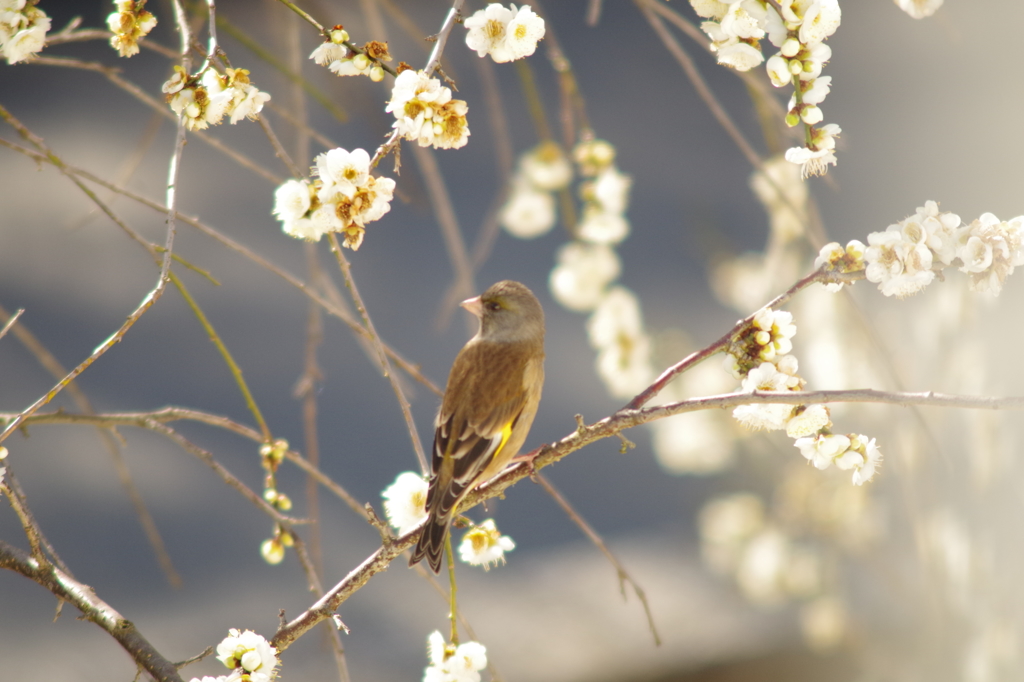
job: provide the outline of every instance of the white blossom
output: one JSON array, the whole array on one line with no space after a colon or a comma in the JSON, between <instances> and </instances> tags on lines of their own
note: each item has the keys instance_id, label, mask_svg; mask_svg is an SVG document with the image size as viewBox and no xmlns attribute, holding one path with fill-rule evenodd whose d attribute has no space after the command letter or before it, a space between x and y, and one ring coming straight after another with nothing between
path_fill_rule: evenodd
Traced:
<instances>
[{"instance_id":1,"label":"white blossom","mask_svg":"<svg viewBox=\"0 0 1024 682\"><path fill-rule=\"evenodd\" d=\"M719 20L723 17L729 8L728 4L719 0L690 0L690 3L697 15L703 18L709 18Z\"/></svg>"},{"instance_id":2,"label":"white blossom","mask_svg":"<svg viewBox=\"0 0 1024 682\"><path fill-rule=\"evenodd\" d=\"M271 682L275 675L275 669L279 662L276 653L276 649L263 637L250 630L240 631L233 628L229 630L229 635L217 647L217 658L223 662L226 667L248 676L250 682Z\"/></svg>"},{"instance_id":3,"label":"white blossom","mask_svg":"<svg viewBox=\"0 0 1024 682\"><path fill-rule=\"evenodd\" d=\"M568 185L572 178L573 173L571 164L559 145L551 140L541 143L521 157L519 161L519 175L537 189L548 191L555 191L563 189Z\"/></svg>"},{"instance_id":4,"label":"white blossom","mask_svg":"<svg viewBox=\"0 0 1024 682\"><path fill-rule=\"evenodd\" d=\"M821 42L833 34L841 23L841 12L838 0L816 0L806 9L799 31L800 42L806 45L811 45Z\"/></svg>"},{"instance_id":5,"label":"white blossom","mask_svg":"<svg viewBox=\"0 0 1024 682\"><path fill-rule=\"evenodd\" d=\"M396 117L394 128L406 139L417 142L422 147L433 146L439 148L460 148L466 144L470 133L466 117L468 106L465 101L452 99L451 89L440 84L438 79L429 77L423 72L409 69L401 73L395 80L391 99L385 109Z\"/></svg>"},{"instance_id":6,"label":"white blossom","mask_svg":"<svg viewBox=\"0 0 1024 682\"><path fill-rule=\"evenodd\" d=\"M1024 216L1019 216L1008 221L1001 221L992 213L984 213L976 220L958 232L959 247L956 253L963 264L959 269L970 276L970 286L973 290L999 295L1006 277L1012 274L1016 266L1024 264L1024 250L1022 246L1024 227Z\"/></svg>"},{"instance_id":7,"label":"white blossom","mask_svg":"<svg viewBox=\"0 0 1024 682\"><path fill-rule=\"evenodd\" d=\"M718 63L734 68L739 71L747 71L757 66L763 62L764 58L760 50L747 43L736 40L715 47Z\"/></svg>"},{"instance_id":8,"label":"white blossom","mask_svg":"<svg viewBox=\"0 0 1024 682\"><path fill-rule=\"evenodd\" d=\"M51 27L51 19L34 4L29 4L22 0L3 0L0 4L0 52L7 60L11 64L26 60L43 49L46 41L46 33Z\"/></svg>"},{"instance_id":9,"label":"white blossom","mask_svg":"<svg viewBox=\"0 0 1024 682\"><path fill-rule=\"evenodd\" d=\"M787 311L772 310L771 308L763 308L756 313L751 324L756 331L753 338L762 348L760 355L761 359L771 361L777 356L786 355L792 350L792 338L796 332L796 326L792 323L793 315Z\"/></svg>"},{"instance_id":10,"label":"white blossom","mask_svg":"<svg viewBox=\"0 0 1024 682\"><path fill-rule=\"evenodd\" d=\"M615 251L605 245L570 242L560 249L557 256L557 264L550 274L549 286L553 296L559 303L572 310L583 311L590 311L602 300L606 286L618 277L621 267L619 259Z\"/></svg>"},{"instance_id":11,"label":"white blossom","mask_svg":"<svg viewBox=\"0 0 1024 682\"><path fill-rule=\"evenodd\" d=\"M765 33L762 27L766 13L764 6L755 0L742 0L738 2L732 2L720 22L721 29L729 36L744 39L759 39L764 37Z\"/></svg>"},{"instance_id":12,"label":"white blossom","mask_svg":"<svg viewBox=\"0 0 1024 682\"><path fill-rule=\"evenodd\" d=\"M824 405L817 404L808 406L802 411L790 418L786 424L786 431L788 437L795 438L808 437L827 427L831 424L828 408Z\"/></svg>"},{"instance_id":13,"label":"white blossom","mask_svg":"<svg viewBox=\"0 0 1024 682\"><path fill-rule=\"evenodd\" d=\"M275 204L272 212L285 224L292 223L306 216L311 206L310 183L306 180L299 180L291 179L284 183L275 190Z\"/></svg>"},{"instance_id":14,"label":"white blossom","mask_svg":"<svg viewBox=\"0 0 1024 682\"><path fill-rule=\"evenodd\" d=\"M554 197L548 192L536 189L527 182L514 183L510 196L499 212L499 223L512 235L522 239L530 239L548 233L556 223L556 206Z\"/></svg>"},{"instance_id":15,"label":"white blossom","mask_svg":"<svg viewBox=\"0 0 1024 682\"><path fill-rule=\"evenodd\" d=\"M495 62L502 63L516 60L531 55L535 52L537 44L545 35L545 22L527 5L518 8L513 4L506 8L497 3L491 3L484 10L479 10L465 20L463 25L467 28L466 45L481 57L489 54Z\"/></svg>"},{"instance_id":16,"label":"white blossom","mask_svg":"<svg viewBox=\"0 0 1024 682\"><path fill-rule=\"evenodd\" d=\"M522 5L507 26L505 42L511 60L515 60L532 55L535 51L538 43L543 39L546 31L544 21L528 5ZM494 61L499 61L496 57Z\"/></svg>"},{"instance_id":17,"label":"white blossom","mask_svg":"<svg viewBox=\"0 0 1024 682\"><path fill-rule=\"evenodd\" d=\"M779 430L784 428L793 410L793 405L763 403L759 404L740 405L732 411L733 417L746 427L752 429ZM741 390L745 392L761 391L782 392L790 390L791 376L780 371L771 362L763 362L757 367L751 370L742 382Z\"/></svg>"},{"instance_id":18,"label":"white blossom","mask_svg":"<svg viewBox=\"0 0 1024 682\"><path fill-rule=\"evenodd\" d=\"M577 238L590 243L615 245L625 239L630 231L630 225L627 219L619 213L605 211L594 205L589 205L584 208L582 217L577 227Z\"/></svg>"},{"instance_id":19,"label":"white blossom","mask_svg":"<svg viewBox=\"0 0 1024 682\"><path fill-rule=\"evenodd\" d=\"M799 438L793 443L799 450L801 454L817 468L821 470L829 468L837 458L847 452L851 442L849 437L839 434L819 434L815 436Z\"/></svg>"},{"instance_id":20,"label":"white blossom","mask_svg":"<svg viewBox=\"0 0 1024 682\"><path fill-rule=\"evenodd\" d=\"M467 30L466 43L469 48L477 52L480 58L490 53L497 52L504 58L505 42L507 27L513 16L513 11L497 3L489 3L485 9L479 10L464 20L463 25ZM508 61L508 59L496 59L496 61Z\"/></svg>"},{"instance_id":21,"label":"white blossom","mask_svg":"<svg viewBox=\"0 0 1024 682\"><path fill-rule=\"evenodd\" d=\"M617 286L608 291L589 320L587 327L591 345L598 350L597 371L611 394L616 397L631 397L645 388L653 378L654 372L651 360L651 348L650 339L644 331L638 298L625 287Z\"/></svg>"},{"instance_id":22,"label":"white blossom","mask_svg":"<svg viewBox=\"0 0 1024 682\"><path fill-rule=\"evenodd\" d=\"M428 482L421 476L412 472L403 472L396 478L395 482L383 491L384 506L385 514L389 522L397 531L400 536L405 534L415 529L427 518L426 503L428 488Z\"/></svg>"},{"instance_id":23,"label":"white blossom","mask_svg":"<svg viewBox=\"0 0 1024 682\"><path fill-rule=\"evenodd\" d=\"M148 11L136 6L136 0L113 0L118 10L107 16L107 24L110 31L114 34L110 40L111 45L124 57L131 57L139 52L138 40L145 36L154 28L157 23L156 17Z\"/></svg>"},{"instance_id":24,"label":"white blossom","mask_svg":"<svg viewBox=\"0 0 1024 682\"><path fill-rule=\"evenodd\" d=\"M332 201L338 192L350 198L354 195L358 187L365 184L369 177L370 163L370 156L366 150L359 148L349 151L342 148L335 148L319 155L314 159L315 173L320 178L322 185L318 193L320 200L325 203Z\"/></svg>"},{"instance_id":25,"label":"white blossom","mask_svg":"<svg viewBox=\"0 0 1024 682\"><path fill-rule=\"evenodd\" d=\"M491 564L505 563L504 553L511 551L515 548L515 543L510 537L500 534L493 519L488 519L466 532L459 547L460 557L466 563L483 567L485 571L489 569Z\"/></svg>"},{"instance_id":26,"label":"white blossom","mask_svg":"<svg viewBox=\"0 0 1024 682\"><path fill-rule=\"evenodd\" d=\"M897 5L910 16L916 19L920 19L925 18L931 15L940 8L944 0L893 0Z\"/></svg>"},{"instance_id":27,"label":"white blossom","mask_svg":"<svg viewBox=\"0 0 1024 682\"><path fill-rule=\"evenodd\" d=\"M828 166L836 164L836 158L834 154L835 144L835 139L840 134L841 130L837 124L827 124L819 128L814 128L812 133L813 147L794 147L787 150L785 157L787 161L801 166L801 175L805 178L811 176L825 174Z\"/></svg>"},{"instance_id":28,"label":"white blossom","mask_svg":"<svg viewBox=\"0 0 1024 682\"><path fill-rule=\"evenodd\" d=\"M313 60L319 65L324 66L328 66L333 62L345 59L350 54L348 49L345 45L327 41L329 42L322 43L311 53L309 58Z\"/></svg>"},{"instance_id":29,"label":"white blossom","mask_svg":"<svg viewBox=\"0 0 1024 682\"><path fill-rule=\"evenodd\" d=\"M487 666L486 648L477 642L466 642L457 646L446 643L439 631L434 631L428 638L428 658L430 662L424 673L423 682L480 682L481 677L479 672Z\"/></svg>"},{"instance_id":30,"label":"white blossom","mask_svg":"<svg viewBox=\"0 0 1024 682\"><path fill-rule=\"evenodd\" d=\"M866 265L865 275L868 280L879 284L879 290L886 296L896 296L901 298L918 292L934 280L936 274L931 270L933 258L931 250L922 243L916 243L903 232L899 225L892 225L884 232L876 232L868 235L868 245L864 257Z\"/></svg>"}]
</instances>

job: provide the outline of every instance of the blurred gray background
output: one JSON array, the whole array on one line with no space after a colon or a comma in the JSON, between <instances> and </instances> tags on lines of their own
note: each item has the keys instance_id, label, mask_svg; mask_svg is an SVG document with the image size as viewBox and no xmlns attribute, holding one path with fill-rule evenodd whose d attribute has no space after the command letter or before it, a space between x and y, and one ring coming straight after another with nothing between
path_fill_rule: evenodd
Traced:
<instances>
[{"instance_id":1,"label":"blurred gray background","mask_svg":"<svg viewBox=\"0 0 1024 682\"><path fill-rule=\"evenodd\" d=\"M666 643L655 648L636 598L621 599L614 571L540 488L526 480L488 510L518 545L507 566L486 573L462 570L460 602L505 680L658 679L740 660L760 660L741 679L822 679L851 679L845 666L868 634L830 659L804 653L793 608L760 609L747 605L728 582L701 569L694 516L707 498L759 482L756 465L713 477L673 476L658 467L647 431L635 430L636 449L621 455L617 439L594 444L545 472L617 552L648 595ZM1015 0L950 0L931 20L913 21L888 0L847 0L826 73L834 78L824 120L842 125L838 167L810 184L831 239L864 238L934 198L969 221L985 210L1007 219L1022 212L1024 57L1018 46L1024 6ZM182 660L221 640L230 626L271 635L281 608L292 618L312 602L294 555L275 568L258 557L272 524L193 457L152 434L125 427L125 455L185 585L168 587L96 434L86 427L37 427L7 440L11 464L43 529L77 577L137 625L169 659ZM748 188L750 169L631 2L604 2L598 25L586 26L587 1L558 0L541 7L576 74L595 133L617 146L619 167L634 178L621 281L640 295L650 331L683 330L697 347L721 336L738 316L710 294L708 266L722 256L764 248L768 218ZM155 282L156 270L141 251L54 169L0 147L0 306L26 310L21 320L66 367L74 366L117 328ZM443 306L453 274L414 156L406 144L397 200L349 260L380 335L440 385L468 333L466 314ZM301 404L291 393L302 370L307 298L282 280L181 224L175 250L220 281L219 285L179 270L239 363L274 433L302 451ZM130 176L119 177L151 123L152 112L93 72L30 64L0 65L0 101L64 159L162 202L174 127L163 121ZM177 293L171 291L78 381L98 411L145 410L175 404L252 421L220 357ZM344 326L326 317L318 390L322 468L357 498L380 507L380 493L400 472L417 467L393 392ZM548 294L547 278L566 233L557 229L539 240L521 241L502 233L474 279L477 291L504 277L518 279L536 291L547 313L548 380L528 448L559 439L573 430L576 413L593 422L619 408L596 377L583 316L561 308ZM0 572L0 664L3 680L130 680L134 666L106 635L68 610L53 624L53 596L19 576ZM353 633L343 637L354 681L416 679L422 674L424 637L445 624L446 604L399 561L339 609ZM180 207L305 279L304 251L270 215L274 185L191 138L182 157ZM501 186L476 67L458 26L445 53L445 66L469 104L472 135L466 149L435 152L470 246ZM307 60L302 71L350 115L346 124L310 103L311 124L341 146L374 149L387 131L386 83L339 78ZM378 534L330 496L321 492L326 584L332 585L379 545ZM54 383L31 355L10 336L0 341L0 411L21 411ZM125 61L99 40L44 51L112 65L154 97L169 74L169 60L150 51ZM217 11L281 56L288 10L272 1L220 0ZM682 42L742 130L765 152L744 85L684 36ZM179 428L255 489L263 480L255 445L201 425L179 424ZM322 637L312 633L285 654L284 679L336 680ZM496 65L517 155L537 143L512 65ZM286 80L222 30L224 50L280 107L289 107ZM255 123L209 130L281 176L287 175ZM357 43L369 40L359 2L302 3L321 23L345 25ZM56 30L78 15L87 27L102 27L112 3L41 1ZM1015 349L1021 291L1011 283L992 314L1007 324L993 354ZM111 204L134 228L162 244L163 216L118 197ZM426 36L437 31L449 5L433 1L398 3ZM429 44L413 42L388 18L392 55L422 66ZM530 61L556 126L557 88L542 46ZM437 398L414 385L411 401L422 439L429 441ZM861 614L869 622L898 631L913 619L873 604ZM168 2L149 3L161 22L151 37L167 46L177 46ZM302 516L304 477L285 465L280 482ZM25 546L19 523L5 505L0 514L0 539ZM868 309L907 314L863 283L856 293ZM912 339L883 324L880 332L893 353L914 352ZM895 465L873 482L900 508ZM876 597L895 586L892 577L874 575L856 590ZM759 438L760 448L796 458L784 435ZM280 115L264 112L287 147L295 138ZM185 669L185 677L223 672L214 660ZM792 652L807 672L777 666L777 652ZM312 28L299 27L305 55L319 42ZM977 393L1013 393L996 376ZM908 389L937 389L923 373ZM316 252L337 281L324 242ZM907 669L886 679L917 679ZM961 679L948 669L932 679ZM670 5L692 19L685 2ZM74 408L63 396L52 407ZM395 178L390 159L380 169Z\"/></svg>"}]
</instances>

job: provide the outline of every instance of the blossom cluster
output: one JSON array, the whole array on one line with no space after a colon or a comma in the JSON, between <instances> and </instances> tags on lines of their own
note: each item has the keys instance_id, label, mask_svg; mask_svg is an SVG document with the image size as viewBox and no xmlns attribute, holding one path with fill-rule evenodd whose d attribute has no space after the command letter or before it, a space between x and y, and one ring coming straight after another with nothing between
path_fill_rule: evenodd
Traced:
<instances>
[{"instance_id":1,"label":"blossom cluster","mask_svg":"<svg viewBox=\"0 0 1024 682\"><path fill-rule=\"evenodd\" d=\"M329 70L339 76L352 76L365 75L375 82L383 81L384 71L381 62L391 61L386 44L374 41L366 44L362 51L353 50L344 43L349 41L349 34L340 26L335 26L329 33L330 39L316 48L309 57L321 66L327 66Z\"/></svg>"},{"instance_id":2,"label":"blossom cluster","mask_svg":"<svg viewBox=\"0 0 1024 682\"><path fill-rule=\"evenodd\" d=\"M958 261L960 271L968 275L971 289L998 295L1006 279L1018 265L1024 264L1024 215L1003 222L991 213L985 213L969 224L963 224L957 214L939 211L936 201L927 201L915 214L887 227L885 231L869 233L867 246L854 239L845 248L835 242L822 248L815 263L816 267L826 266L829 271L845 273L864 271L865 278L879 285L879 290L886 296L904 297L917 293L935 280L937 271Z\"/></svg>"},{"instance_id":3,"label":"blossom cluster","mask_svg":"<svg viewBox=\"0 0 1024 682\"><path fill-rule=\"evenodd\" d=\"M453 99L451 89L442 85L439 79L431 77L424 72L407 69L399 73L392 90L392 96L385 110L393 114L396 120L393 126L402 138L417 142L421 147L450 148L460 148L467 144L470 133L466 116L469 107L464 100Z\"/></svg>"},{"instance_id":4,"label":"blossom cluster","mask_svg":"<svg viewBox=\"0 0 1024 682\"><path fill-rule=\"evenodd\" d=\"M210 67L200 74L190 75L180 66L174 66L175 74L161 87L173 112L183 117L188 130L201 130L221 123L224 117L228 115L231 125L244 118L256 120L265 103L272 97L251 84L248 70L228 68L222 74Z\"/></svg>"},{"instance_id":5,"label":"blossom cluster","mask_svg":"<svg viewBox=\"0 0 1024 682\"><path fill-rule=\"evenodd\" d=\"M733 418L750 429L785 430L802 454L818 468L825 469L833 462L841 469L854 469L853 482L859 486L873 477L881 456L874 440L861 435L839 436L832 434L829 408L824 405L795 406L781 403L740 405L733 410ZM772 392L796 391L803 388L805 381L799 376L797 358L790 354L796 329L791 313L763 308L731 340L726 360L726 368L742 380L741 392L763 391Z\"/></svg>"},{"instance_id":6,"label":"blossom cluster","mask_svg":"<svg viewBox=\"0 0 1024 682\"><path fill-rule=\"evenodd\" d=\"M792 469L783 484L789 488L780 488L781 505L770 518L760 498L748 493L732 494L712 500L701 510L699 523L702 555L711 568L734 579L737 585L750 600L760 604L770 605L792 600L800 602L800 621L805 641L816 650L828 650L840 644L847 631L848 616L842 599L833 593L832 575L820 550L811 542L802 541L796 536L814 528L822 516L848 516L861 527L865 526L863 515L851 510L863 509L856 504L834 504L837 495L847 503L864 496L851 492L861 490L846 486L846 490L824 488L816 481L803 480L798 471ZM787 513L801 520L798 533L786 521ZM808 490L823 491L819 500L809 499ZM829 534L849 529L831 527L819 529Z\"/></svg>"},{"instance_id":7,"label":"blossom cluster","mask_svg":"<svg viewBox=\"0 0 1024 682\"><path fill-rule=\"evenodd\" d=\"M545 23L529 6L524 5L518 9L513 3L507 8L497 3L490 3L485 9L479 10L465 20L464 25L467 30L466 43L469 48L475 51L481 58L489 54L495 62L502 63L513 61L532 55L535 51L538 43L545 36Z\"/></svg>"},{"instance_id":8,"label":"blossom cluster","mask_svg":"<svg viewBox=\"0 0 1024 682\"><path fill-rule=\"evenodd\" d=\"M46 41L46 34L51 26L51 20L44 12L36 7L36 0L0 0L0 54L7 59L8 65L26 60L43 49Z\"/></svg>"},{"instance_id":9,"label":"blossom cluster","mask_svg":"<svg viewBox=\"0 0 1024 682\"><path fill-rule=\"evenodd\" d=\"M121 56L130 57L139 53L138 40L147 35L157 25L157 19L152 13L145 9L146 0L114 0L117 10L107 17L107 26L113 34L110 41L112 47L118 50Z\"/></svg>"},{"instance_id":10,"label":"blossom cluster","mask_svg":"<svg viewBox=\"0 0 1024 682\"><path fill-rule=\"evenodd\" d=\"M582 219L575 229L575 240L566 244L558 251L556 265L549 276L549 286L555 299L569 309L592 314L587 326L591 345L597 352L597 371L613 396L629 397L646 387L653 376L650 340L643 327L639 304L635 295L625 287L612 285L622 271L620 261L613 247L628 236L630 227L625 215L632 180L616 168L614 146L602 140L580 142L573 150L573 159L583 180L579 187L582 203ZM539 187L562 187L569 173L562 160L543 145L523 158L518 176L520 187L529 182L533 192ZM514 188L512 196L502 213L502 222L512 234L530 233L527 222L516 208L517 193L529 190Z\"/></svg>"},{"instance_id":11,"label":"blossom cluster","mask_svg":"<svg viewBox=\"0 0 1024 682\"><path fill-rule=\"evenodd\" d=\"M512 179L509 197L499 212L499 222L510 234L523 239L530 239L548 233L556 223L556 204L555 193L565 189L573 178L572 165L558 144L550 140L541 143L520 157L515 174Z\"/></svg>"},{"instance_id":12,"label":"blossom cluster","mask_svg":"<svg viewBox=\"0 0 1024 682\"><path fill-rule=\"evenodd\" d=\"M873 438L860 434L845 435L821 432L816 435L798 438L795 443L801 454L817 468L822 470L828 468L833 464L841 470L853 470L853 483L860 486L872 478L881 459L881 454Z\"/></svg>"},{"instance_id":13,"label":"blossom cluster","mask_svg":"<svg viewBox=\"0 0 1024 682\"><path fill-rule=\"evenodd\" d=\"M403 472L382 493L385 515L389 523L398 531L399 536L403 536L419 527L427 518L426 506L428 483L422 476L412 472ZM493 519L488 519L474 526L466 532L459 546L460 558L467 564L481 566L487 571L492 564L505 563L504 554L515 549L515 543L510 537L500 534Z\"/></svg>"},{"instance_id":14,"label":"blossom cluster","mask_svg":"<svg viewBox=\"0 0 1024 682\"><path fill-rule=\"evenodd\" d=\"M481 678L480 671L487 667L486 649L482 644L472 641L457 645L447 643L439 631L435 631L428 636L428 658L430 662L424 673L423 682L480 682Z\"/></svg>"},{"instance_id":15,"label":"blossom cluster","mask_svg":"<svg viewBox=\"0 0 1024 682\"><path fill-rule=\"evenodd\" d=\"M379 219L389 211L396 182L389 178L371 176L370 171L370 156L364 149L355 149L350 152L342 148L336 148L317 156L312 171L314 179L288 180L275 191L275 204L273 212L283 223L282 230L290 236L316 242L326 233L337 232L344 236L343 246L358 250L365 236L365 224Z\"/></svg>"},{"instance_id":16,"label":"blossom cluster","mask_svg":"<svg viewBox=\"0 0 1024 682\"><path fill-rule=\"evenodd\" d=\"M276 678L279 661L276 649L263 637L250 630L240 631L233 628L229 630L229 636L220 642L216 648L218 660L233 671L230 675L213 677L193 678L191 682L271 682Z\"/></svg>"},{"instance_id":17,"label":"blossom cluster","mask_svg":"<svg viewBox=\"0 0 1024 682\"><path fill-rule=\"evenodd\" d=\"M719 62L741 71L748 71L764 62L760 40L765 37L779 51L767 60L766 70L774 87L793 86L794 93L790 100L786 120L789 126L804 125L805 146L790 148L786 154L787 160L802 167L802 176L825 174L829 164L835 164L835 139L842 130L835 123L816 127L824 119L820 106L830 91L831 77L821 75L822 68L831 57L831 48L823 42L836 31L841 21L841 13L838 0L780 0L777 7L762 0L738 0L726 3L715 0L690 0L697 14L709 20L702 23L702 30L710 37Z\"/></svg>"}]
</instances>

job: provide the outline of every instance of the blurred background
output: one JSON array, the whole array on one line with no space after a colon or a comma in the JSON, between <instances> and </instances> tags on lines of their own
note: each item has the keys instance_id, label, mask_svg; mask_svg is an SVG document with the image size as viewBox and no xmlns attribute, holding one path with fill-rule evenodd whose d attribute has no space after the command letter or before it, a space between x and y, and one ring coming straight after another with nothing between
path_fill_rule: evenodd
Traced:
<instances>
[{"instance_id":1,"label":"blurred background","mask_svg":"<svg viewBox=\"0 0 1024 682\"><path fill-rule=\"evenodd\" d=\"M647 595L663 644L655 647L643 610L629 587L623 600L615 571L543 489L527 480L470 516L494 519L517 543L506 565L486 573L460 566L460 605L503 680L1021 680L1021 507L1020 420L1012 413L864 406L833 410L837 430L877 437L886 459L874 481L854 489L846 472L812 470L784 434L744 434L724 415L691 414L625 434L638 446L622 455L618 439L596 443L543 472L606 541ZM628 238L617 245L622 283L639 297L657 371L720 337L732 324L809 272L821 240L863 240L932 199L969 222L988 210L1005 220L1022 212L1024 55L1018 48L1024 5L1003 0L949 0L932 18L915 21L888 0L843 2L843 24L830 40L832 93L822 105L826 121L842 125L837 167L805 184L816 232L785 227L750 187L753 168L715 119L635 3L559 0L533 5L547 19L548 37L524 66L481 64L456 26L444 55L443 67L469 105L470 142L464 149L432 151L475 266L472 294L503 278L520 279L538 294L547 314L547 382L527 449L560 439L575 428L574 414L596 422L627 402L610 394L596 371L584 315L555 301L547 284L560 247L573 239L564 221L535 240L519 239L488 225L507 188L511 161L540 142L523 83L532 78L557 141L566 145L552 43L569 59L593 134L615 146L617 168L632 177ZM194 457L153 433L122 427L124 458L163 538L181 586L169 585L96 431L82 426L34 426L6 440L10 464L40 525L75 575L135 625L171 661L194 656L236 627L272 636L280 609L293 618L313 602L294 554L272 567L258 553L273 524ZM810 389L856 387L994 395L1020 394L1021 285L1012 275L998 300L968 292L964 276L951 270L948 278L906 301L887 300L867 281L838 296L808 290L794 300L795 350ZM0 303L69 369L111 334L154 285L157 270L144 253L57 170L0 146ZM348 259L380 336L439 386L473 327L451 292L456 280L418 154L406 142L399 176L390 157L377 170L399 182L392 208ZM32 62L0 67L0 102L65 161L162 203L175 126L95 70ZM310 303L298 288L181 223L174 250L219 282L176 268L241 367L273 434L305 452L301 403L293 391L303 372ZM231 62L274 98L262 113L292 155L297 143L292 119L306 106L310 126L341 148L376 149L390 128L389 81L337 77L305 58L320 41L313 28L272 0L221 0L219 39ZM172 289L77 382L98 413L187 407L253 423L221 357L176 290ZM419 469L391 387L346 326L325 315L316 391L322 471L380 512L380 493L400 472ZM53 623L55 599L33 582L0 572L0 661L5 681L131 679L134 665L109 637L68 609ZM446 627L447 603L400 560L338 610L352 633L342 636L353 681L419 679L427 633ZM180 209L308 281L307 246L283 234L271 212L275 184L190 134L180 172ZM344 24L355 43L386 39L394 58L421 67L450 6L444 1L301 2L323 25ZM743 134L765 160L794 144L757 114L757 93L684 33L670 29ZM324 585L333 585L380 545L378 534L337 499L319 492ZM158 101L174 61L149 48L127 61L98 39L51 46L41 54L105 65ZM20 412L55 382L23 344L10 335L0 341L0 412ZM256 444L211 427L180 422L174 426L257 491L263 480ZM282 180L289 176L258 125L247 121L205 131ZM283 679L338 679L324 636L312 632L284 654ZM113 3L41 0L55 32L80 16L82 28L102 28ZM737 384L714 359L672 388L671 399L735 390ZM100 188L99 195L138 232L162 244L163 215ZM403 374L421 439L429 443L438 397ZM307 96L301 105L276 64L294 63L331 110ZM150 1L159 23L149 40L177 50L170 2ZM278 482L306 515L305 476L285 464ZM0 539L27 548L17 517L3 506ZM336 287L345 287L323 241L311 251ZM498 85L504 124L487 112L488 83ZM186 679L225 670L209 659L182 671ZM663 3L697 26L687 2ZM46 409L79 409L63 394ZM0 137L22 144L14 128L3 124ZM203 44L203 4L194 3Z\"/></svg>"}]
</instances>

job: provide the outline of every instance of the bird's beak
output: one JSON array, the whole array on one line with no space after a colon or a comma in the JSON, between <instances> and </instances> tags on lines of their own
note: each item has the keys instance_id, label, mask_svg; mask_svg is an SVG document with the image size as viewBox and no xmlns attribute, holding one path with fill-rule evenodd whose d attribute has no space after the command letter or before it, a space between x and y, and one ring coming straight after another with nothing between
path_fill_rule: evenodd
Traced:
<instances>
[{"instance_id":1,"label":"bird's beak","mask_svg":"<svg viewBox=\"0 0 1024 682\"><path fill-rule=\"evenodd\" d=\"M482 301L480 295L466 300L459 305L465 309L478 317L482 317L483 309Z\"/></svg>"}]
</instances>

